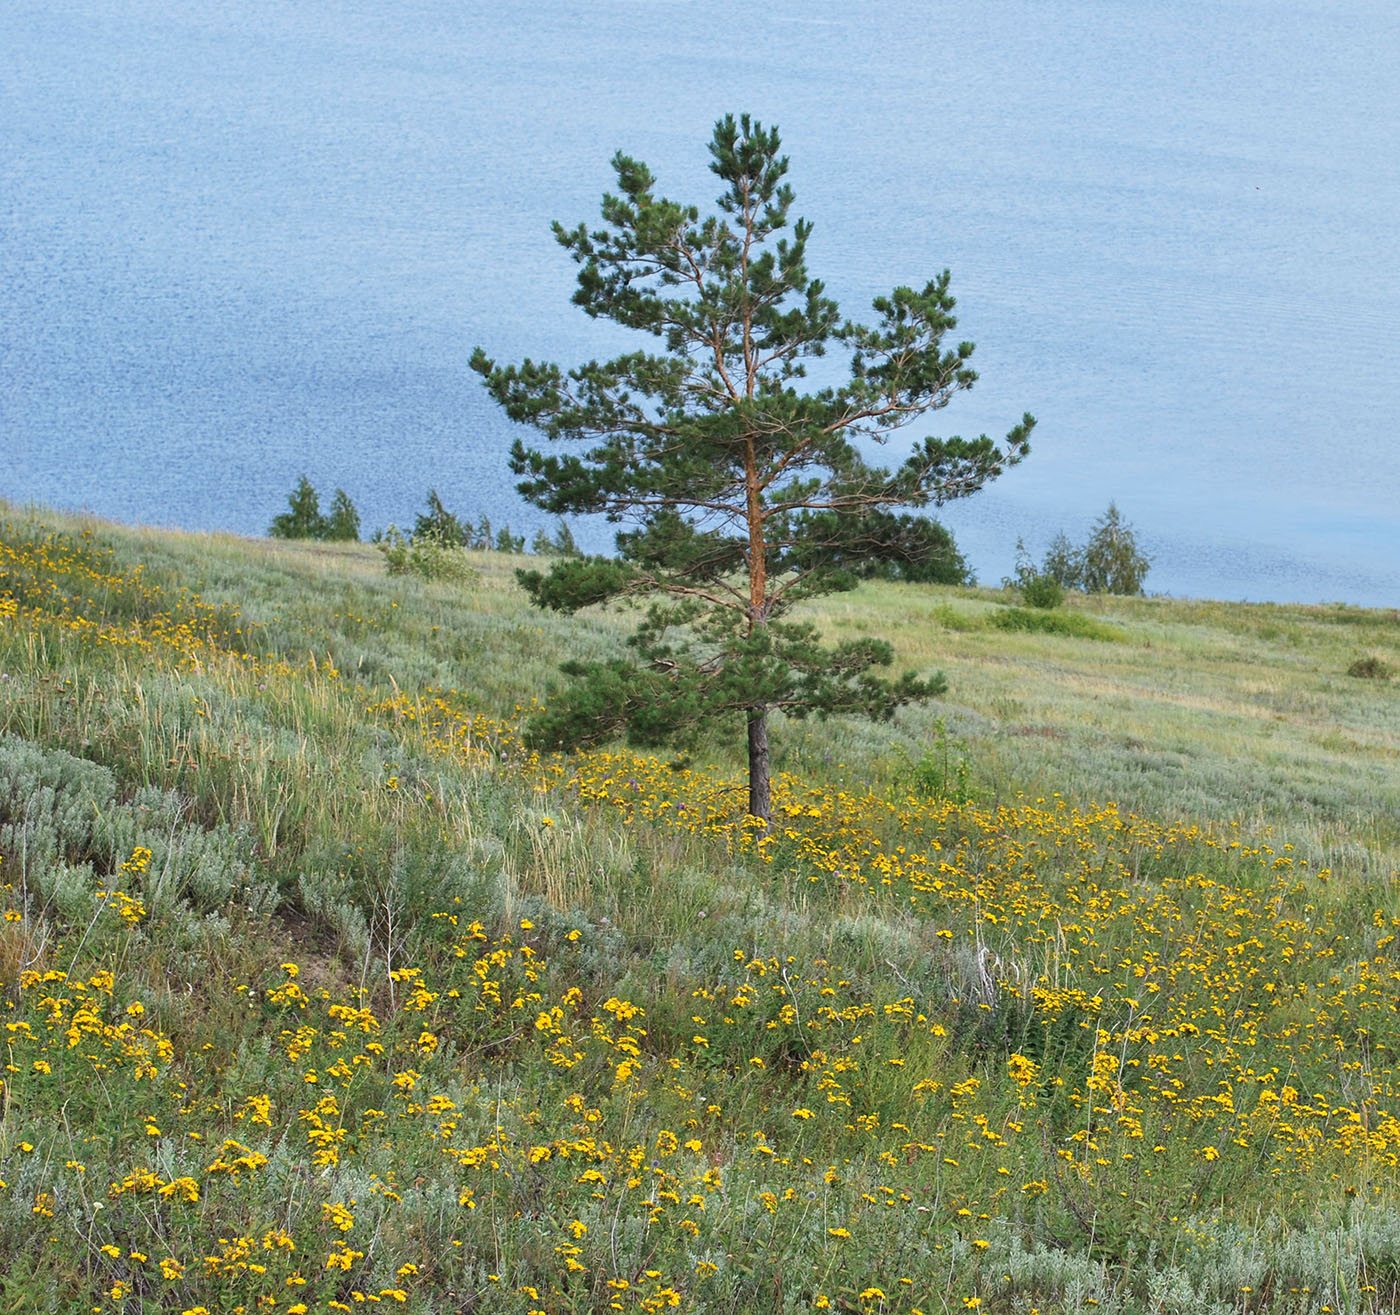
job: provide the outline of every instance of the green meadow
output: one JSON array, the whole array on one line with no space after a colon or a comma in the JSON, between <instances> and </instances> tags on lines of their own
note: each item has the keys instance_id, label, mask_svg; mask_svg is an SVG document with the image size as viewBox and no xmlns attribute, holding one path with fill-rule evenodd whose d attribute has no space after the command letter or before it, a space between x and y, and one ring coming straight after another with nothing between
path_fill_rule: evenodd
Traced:
<instances>
[{"instance_id":1,"label":"green meadow","mask_svg":"<svg viewBox=\"0 0 1400 1315\"><path fill-rule=\"evenodd\" d=\"M560 661L625 654L628 613L564 617L530 608L508 553L472 553L462 579L391 575L371 545L249 540L132 528L0 504L0 953L6 1064L0 1100L0 1310L20 1312L547 1312L1384 1312L1400 1303L1400 611L1077 595L1046 613L1003 591L873 582L807 609L829 638L888 638L900 667L947 675L948 694L886 722L776 721L774 818L767 830L745 817L741 726L721 727L688 757L641 754L619 744L565 757L527 751L521 722L550 699Z\"/></svg>"}]
</instances>

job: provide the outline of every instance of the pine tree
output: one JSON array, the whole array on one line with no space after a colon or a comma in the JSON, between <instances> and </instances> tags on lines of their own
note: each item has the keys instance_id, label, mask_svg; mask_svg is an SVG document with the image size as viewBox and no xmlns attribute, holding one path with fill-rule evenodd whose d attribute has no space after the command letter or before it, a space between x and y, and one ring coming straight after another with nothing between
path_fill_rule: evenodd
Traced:
<instances>
[{"instance_id":1,"label":"pine tree","mask_svg":"<svg viewBox=\"0 0 1400 1315\"><path fill-rule=\"evenodd\" d=\"M289 510L274 517L268 532L273 537L288 539L324 538L326 522L319 509L319 496L304 473L293 492L289 496Z\"/></svg>"},{"instance_id":2,"label":"pine tree","mask_svg":"<svg viewBox=\"0 0 1400 1315\"><path fill-rule=\"evenodd\" d=\"M659 197L647 166L619 152L612 161L619 192L603 197L601 228L553 229L580 267L574 301L585 312L658 339L660 346L568 370L546 362L499 366L478 347L471 362L509 417L585 450L558 455L514 443L510 461L523 497L551 514L602 514L619 525L616 559L567 559L520 577L538 605L569 611L625 595L649 599L650 607L631 641L635 659L565 665L572 682L529 730L535 743L557 746L601 741L623 731L637 745L681 744L728 718L743 719L748 743L750 813L770 819L768 714L850 713L886 719L902 704L942 692L942 676L881 678L893 655L890 644L870 637L829 645L790 613L807 598L856 585L862 561L896 552L890 537L907 531L892 509L936 505L971 494L1026 454L1033 419L1027 414L1001 445L988 438L922 438L894 471L869 464L858 444L882 441L973 385L972 344L942 345L955 323L947 271L918 290L904 286L874 301L874 326L846 322L805 263L811 223L791 217L793 198L778 134L746 116L719 120L710 143L711 168L723 185L715 215ZM844 351L849 369L844 384L803 391L806 363L831 347Z\"/></svg>"},{"instance_id":3,"label":"pine tree","mask_svg":"<svg viewBox=\"0 0 1400 1315\"><path fill-rule=\"evenodd\" d=\"M838 512L823 512L806 527L811 533L811 560L824 560L830 567L839 561L862 578L896 579L913 582L959 585L968 583L970 572L949 530L938 522L921 516L874 511L859 517L842 517ZM797 558L804 559L804 552L799 548Z\"/></svg>"},{"instance_id":4,"label":"pine tree","mask_svg":"<svg viewBox=\"0 0 1400 1315\"><path fill-rule=\"evenodd\" d=\"M342 488L336 488L329 513L325 520L322 537L331 541L358 541L360 537L360 516L349 496Z\"/></svg>"}]
</instances>

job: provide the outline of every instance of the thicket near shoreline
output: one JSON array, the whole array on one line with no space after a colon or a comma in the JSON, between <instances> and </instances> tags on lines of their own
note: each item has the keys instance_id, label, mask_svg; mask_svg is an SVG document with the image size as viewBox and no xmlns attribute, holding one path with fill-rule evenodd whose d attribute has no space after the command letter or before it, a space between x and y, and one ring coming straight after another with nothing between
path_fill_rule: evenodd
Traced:
<instances>
[{"instance_id":1,"label":"thicket near shoreline","mask_svg":"<svg viewBox=\"0 0 1400 1315\"><path fill-rule=\"evenodd\" d=\"M1074 605L1129 636L1123 643L994 629L999 594L881 584L832 600L821 619L833 634L869 629L951 676L950 700L891 729L839 723L787 729L773 839L756 837L723 760L673 765L621 754L541 762L515 745L513 723L564 653L616 651L612 623L534 614L487 554L472 590L385 577L374 550L191 538L10 514L0 539L0 841L8 1065L0 1140L0 1293L9 1309L334 1309L375 1301L417 1310L1029 1310L1381 1310L1393 1307L1400 1270L1397 1162L1394 762L1400 743L1393 685L1345 676L1358 654L1398 658L1394 613L1101 598ZM919 797L911 767L930 751L968 760L971 803Z\"/></svg>"}]
</instances>

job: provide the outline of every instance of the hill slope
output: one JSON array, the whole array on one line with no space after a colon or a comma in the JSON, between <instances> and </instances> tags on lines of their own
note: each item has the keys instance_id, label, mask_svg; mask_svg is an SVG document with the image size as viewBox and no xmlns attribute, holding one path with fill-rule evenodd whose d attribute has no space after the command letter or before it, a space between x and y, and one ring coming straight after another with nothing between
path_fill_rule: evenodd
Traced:
<instances>
[{"instance_id":1,"label":"hill slope","mask_svg":"<svg viewBox=\"0 0 1400 1315\"><path fill-rule=\"evenodd\" d=\"M519 746L518 722L563 656L619 652L621 623L531 613L510 579L511 560L482 554L469 587L387 577L375 550L162 534L9 511L0 527L0 947L8 1057L0 1135L0 1306L33 1310L341 1310L375 1302L417 1311L768 1310L1383 1310L1400 1294L1396 855L1400 724L1392 682L1346 675L1358 657L1400 666L1396 613L1145 600L1077 600L1060 634L1031 628L997 593L881 585L826 601L820 625L892 638L902 660L947 671L950 698L885 727L836 722L780 728L775 825L763 835L746 819L726 742L680 764L617 751L544 760Z\"/></svg>"}]
</instances>

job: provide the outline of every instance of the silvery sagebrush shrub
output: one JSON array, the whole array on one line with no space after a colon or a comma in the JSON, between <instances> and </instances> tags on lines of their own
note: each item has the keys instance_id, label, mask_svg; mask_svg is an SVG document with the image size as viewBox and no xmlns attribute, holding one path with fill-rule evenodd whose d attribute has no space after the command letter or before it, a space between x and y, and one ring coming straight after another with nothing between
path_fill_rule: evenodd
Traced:
<instances>
[{"instance_id":1,"label":"silvery sagebrush shrub","mask_svg":"<svg viewBox=\"0 0 1400 1315\"><path fill-rule=\"evenodd\" d=\"M111 807L117 787L109 769L59 750L47 750L13 735L0 736L0 846L16 856L20 864L50 862L60 854L83 858L90 847L95 817Z\"/></svg>"},{"instance_id":2,"label":"silvery sagebrush shrub","mask_svg":"<svg viewBox=\"0 0 1400 1315\"><path fill-rule=\"evenodd\" d=\"M47 749L12 736L0 737L0 847L16 857L19 880L28 883L70 923L89 916L99 876L117 872L139 847L151 851L142 871L125 874L126 883L139 886L148 910L189 907L196 913L209 915L232 904L255 917L271 912L276 902L276 889L255 872L251 840L246 832L221 826L206 830L187 821L188 805L178 794L145 788L120 803L111 770L58 749Z\"/></svg>"}]
</instances>

